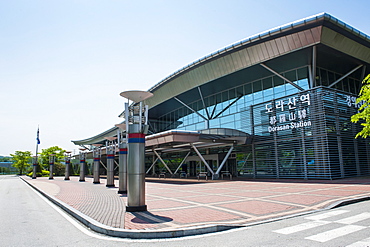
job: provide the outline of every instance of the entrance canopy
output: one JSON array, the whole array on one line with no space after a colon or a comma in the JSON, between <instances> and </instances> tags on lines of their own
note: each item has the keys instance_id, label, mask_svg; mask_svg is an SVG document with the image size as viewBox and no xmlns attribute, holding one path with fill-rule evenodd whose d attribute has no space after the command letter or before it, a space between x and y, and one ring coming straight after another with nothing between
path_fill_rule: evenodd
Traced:
<instances>
[{"instance_id":1,"label":"entrance canopy","mask_svg":"<svg viewBox=\"0 0 370 247\"><path fill-rule=\"evenodd\" d=\"M199 148L206 148L223 146L227 146L239 144L244 144L252 142L252 136L239 130L231 129L217 128L212 129L207 129L199 131L190 131L172 130L163 132L156 134L151 135L146 137L146 152L147 154L153 151L153 150L160 151L163 153L168 152L172 152L185 151L191 149L193 145Z\"/></svg>"}]
</instances>

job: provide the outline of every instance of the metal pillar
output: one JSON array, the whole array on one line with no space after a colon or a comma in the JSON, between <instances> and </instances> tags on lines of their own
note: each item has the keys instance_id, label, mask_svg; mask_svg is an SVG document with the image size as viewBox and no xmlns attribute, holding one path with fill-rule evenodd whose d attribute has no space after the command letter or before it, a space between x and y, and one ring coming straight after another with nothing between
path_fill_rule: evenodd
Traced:
<instances>
[{"instance_id":1,"label":"metal pillar","mask_svg":"<svg viewBox=\"0 0 370 247\"><path fill-rule=\"evenodd\" d=\"M123 194L127 193L127 154L128 152L127 145L125 142L121 142L119 145L119 187L118 192L119 194Z\"/></svg>"},{"instance_id":2,"label":"metal pillar","mask_svg":"<svg viewBox=\"0 0 370 247\"><path fill-rule=\"evenodd\" d=\"M105 139L107 139L106 147L107 159L107 182L106 187L115 187L114 180L114 168L115 150L115 144L114 140L118 138L115 137L105 137Z\"/></svg>"},{"instance_id":3,"label":"metal pillar","mask_svg":"<svg viewBox=\"0 0 370 247\"><path fill-rule=\"evenodd\" d=\"M54 166L55 158L55 154L51 154L49 157L49 179L53 179Z\"/></svg>"},{"instance_id":4,"label":"metal pillar","mask_svg":"<svg viewBox=\"0 0 370 247\"><path fill-rule=\"evenodd\" d=\"M70 177L70 167L71 169L70 161L71 157L70 153L72 152L66 152L65 155L65 176L64 180L70 180L69 175Z\"/></svg>"},{"instance_id":5,"label":"metal pillar","mask_svg":"<svg viewBox=\"0 0 370 247\"><path fill-rule=\"evenodd\" d=\"M145 134L140 132L139 124L129 124L128 141L128 166L127 183L128 181L127 193L128 197L126 211L130 212L141 211L146 211L147 207L145 204Z\"/></svg>"},{"instance_id":6,"label":"metal pillar","mask_svg":"<svg viewBox=\"0 0 370 247\"><path fill-rule=\"evenodd\" d=\"M147 205L145 205L145 136L147 133L149 128L148 121L148 107L147 105L143 107L142 101L147 99L153 96L153 94L149 92L139 91L128 91L120 93L120 95L136 103L129 105L129 102L125 103L125 118L128 148L127 161L127 201L126 212L130 212L147 211Z\"/></svg>"},{"instance_id":7,"label":"metal pillar","mask_svg":"<svg viewBox=\"0 0 370 247\"><path fill-rule=\"evenodd\" d=\"M34 156L33 159L33 170L32 179L36 179L37 164L37 156Z\"/></svg>"},{"instance_id":8,"label":"metal pillar","mask_svg":"<svg viewBox=\"0 0 370 247\"><path fill-rule=\"evenodd\" d=\"M114 155L113 153L109 153L108 155L107 153L107 182L106 187L114 187Z\"/></svg>"},{"instance_id":9,"label":"metal pillar","mask_svg":"<svg viewBox=\"0 0 370 247\"><path fill-rule=\"evenodd\" d=\"M86 154L84 152L85 149L80 149L80 177L79 181L82 182L86 181L85 180L85 160Z\"/></svg>"},{"instance_id":10,"label":"metal pillar","mask_svg":"<svg viewBox=\"0 0 370 247\"><path fill-rule=\"evenodd\" d=\"M212 178L214 178L214 174L215 174L214 172L204 158L196 147L193 143L190 143L191 146L197 154L198 156L205 165L210 173L212 174Z\"/></svg>"},{"instance_id":11,"label":"metal pillar","mask_svg":"<svg viewBox=\"0 0 370 247\"><path fill-rule=\"evenodd\" d=\"M99 173L100 163L101 151L99 147L103 144L92 144L96 147L95 148L93 151L94 160L93 167L93 183L96 184L100 184L100 171Z\"/></svg>"},{"instance_id":12,"label":"metal pillar","mask_svg":"<svg viewBox=\"0 0 370 247\"><path fill-rule=\"evenodd\" d=\"M219 174L224 165L228 159L231 153L234 148L234 146L231 146L229 150L224 158L222 162L218 168L216 172L213 176L213 179L217 179L219 178Z\"/></svg>"}]
</instances>

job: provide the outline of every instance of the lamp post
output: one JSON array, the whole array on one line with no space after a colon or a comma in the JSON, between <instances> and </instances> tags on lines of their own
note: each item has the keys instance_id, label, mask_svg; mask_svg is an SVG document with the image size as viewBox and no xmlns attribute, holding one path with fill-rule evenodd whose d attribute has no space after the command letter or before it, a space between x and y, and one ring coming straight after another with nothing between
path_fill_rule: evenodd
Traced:
<instances>
[{"instance_id":1,"label":"lamp post","mask_svg":"<svg viewBox=\"0 0 370 247\"><path fill-rule=\"evenodd\" d=\"M153 96L153 94L149 92L139 91L126 91L119 94L123 97L134 102L133 104L125 103L125 115L126 129L128 136L128 155L127 160L128 164L127 185L127 202L126 211L131 212L146 211L147 207L145 204L145 136L148 130L148 106L143 106L142 101Z\"/></svg>"},{"instance_id":2,"label":"lamp post","mask_svg":"<svg viewBox=\"0 0 370 247\"><path fill-rule=\"evenodd\" d=\"M37 165L37 156L33 156L33 170L32 179L36 179L36 175Z\"/></svg>"},{"instance_id":3,"label":"lamp post","mask_svg":"<svg viewBox=\"0 0 370 247\"><path fill-rule=\"evenodd\" d=\"M95 147L93 151L94 160L93 171L93 176L94 178L93 183L95 184L99 184L100 182L100 171L99 173L100 163L101 151L100 146L102 146L102 144L93 144Z\"/></svg>"},{"instance_id":4,"label":"lamp post","mask_svg":"<svg viewBox=\"0 0 370 247\"><path fill-rule=\"evenodd\" d=\"M118 138L119 156L119 187L118 192L119 194L123 194L127 193L127 149L126 128L126 124L116 124L115 126L119 128L117 136L120 138Z\"/></svg>"},{"instance_id":5,"label":"lamp post","mask_svg":"<svg viewBox=\"0 0 370 247\"><path fill-rule=\"evenodd\" d=\"M72 152L69 151L65 152L65 176L64 180L70 180L69 175L70 177L70 170L71 166L70 168L71 153Z\"/></svg>"},{"instance_id":6,"label":"lamp post","mask_svg":"<svg viewBox=\"0 0 370 247\"><path fill-rule=\"evenodd\" d=\"M80 177L79 181L82 182L86 181L85 180L85 165L86 153L83 151L87 150L82 148L80 150Z\"/></svg>"},{"instance_id":7,"label":"lamp post","mask_svg":"<svg viewBox=\"0 0 370 247\"><path fill-rule=\"evenodd\" d=\"M55 159L55 154L50 154L49 157L49 179L52 180L53 178L54 167Z\"/></svg>"},{"instance_id":8,"label":"lamp post","mask_svg":"<svg viewBox=\"0 0 370 247\"><path fill-rule=\"evenodd\" d=\"M118 138L116 137L103 137L107 140L106 143L107 162L107 182L106 187L115 187L114 180L114 168L115 150L115 140Z\"/></svg>"}]
</instances>

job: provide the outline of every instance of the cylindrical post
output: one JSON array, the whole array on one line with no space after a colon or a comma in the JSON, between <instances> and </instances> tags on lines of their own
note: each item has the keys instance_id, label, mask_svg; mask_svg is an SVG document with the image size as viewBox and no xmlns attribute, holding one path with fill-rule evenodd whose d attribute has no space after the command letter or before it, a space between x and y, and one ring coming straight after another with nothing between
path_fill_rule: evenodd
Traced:
<instances>
[{"instance_id":1,"label":"cylindrical post","mask_svg":"<svg viewBox=\"0 0 370 247\"><path fill-rule=\"evenodd\" d=\"M32 179L36 179L37 164L37 156L34 156L33 159L33 170Z\"/></svg>"},{"instance_id":2,"label":"cylindrical post","mask_svg":"<svg viewBox=\"0 0 370 247\"><path fill-rule=\"evenodd\" d=\"M55 154L50 154L49 159L49 179L53 179L54 166L55 158Z\"/></svg>"},{"instance_id":3,"label":"cylindrical post","mask_svg":"<svg viewBox=\"0 0 370 247\"><path fill-rule=\"evenodd\" d=\"M146 211L147 207L145 204L145 134L141 133L140 124L130 124L128 131L128 171L127 178L128 182L127 193L127 202L126 211L129 212L142 211Z\"/></svg>"},{"instance_id":4,"label":"cylindrical post","mask_svg":"<svg viewBox=\"0 0 370 247\"><path fill-rule=\"evenodd\" d=\"M80 177L79 181L82 182L86 181L85 180L85 153L83 151L85 150L81 150L80 153Z\"/></svg>"},{"instance_id":5,"label":"cylindrical post","mask_svg":"<svg viewBox=\"0 0 370 247\"><path fill-rule=\"evenodd\" d=\"M65 176L64 180L70 180L69 175L70 177L70 152L66 152L65 157Z\"/></svg>"},{"instance_id":6,"label":"cylindrical post","mask_svg":"<svg viewBox=\"0 0 370 247\"><path fill-rule=\"evenodd\" d=\"M94 149L93 154L94 152L94 157L93 174L94 178L93 183L95 184L99 184L100 182L100 170L99 172L100 164L100 150L98 146Z\"/></svg>"},{"instance_id":7,"label":"cylindrical post","mask_svg":"<svg viewBox=\"0 0 370 247\"><path fill-rule=\"evenodd\" d=\"M115 147L113 141L110 146L107 146L107 182L106 187L113 187L115 186L114 181L114 169Z\"/></svg>"},{"instance_id":8,"label":"cylindrical post","mask_svg":"<svg viewBox=\"0 0 370 247\"><path fill-rule=\"evenodd\" d=\"M127 150L127 145L125 142L121 142L119 145L119 186L118 193L121 194L127 193Z\"/></svg>"},{"instance_id":9,"label":"cylindrical post","mask_svg":"<svg viewBox=\"0 0 370 247\"><path fill-rule=\"evenodd\" d=\"M126 212L146 211L147 207L145 204L145 136L149 129L148 120L148 106L143 106L143 101L153 96L152 92L138 91L127 91L119 93L121 96L135 102L129 106L129 102L125 103L125 123L126 127L128 151L127 158L127 201Z\"/></svg>"}]
</instances>

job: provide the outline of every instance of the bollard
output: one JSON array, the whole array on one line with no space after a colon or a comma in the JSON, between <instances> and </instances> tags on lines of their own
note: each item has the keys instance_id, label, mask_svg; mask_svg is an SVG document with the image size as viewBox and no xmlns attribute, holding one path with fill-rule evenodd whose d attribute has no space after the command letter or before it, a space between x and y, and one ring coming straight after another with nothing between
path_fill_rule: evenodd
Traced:
<instances>
[{"instance_id":1,"label":"bollard","mask_svg":"<svg viewBox=\"0 0 370 247\"><path fill-rule=\"evenodd\" d=\"M127 193L127 152L128 154L127 148L127 144L125 143L120 143L119 146L119 187L118 192L119 194L123 194Z\"/></svg>"},{"instance_id":2,"label":"bollard","mask_svg":"<svg viewBox=\"0 0 370 247\"><path fill-rule=\"evenodd\" d=\"M71 159L70 154L72 152L66 152L65 155L65 164L66 162L65 171L65 176L64 180L70 180L69 175L70 177L70 167L71 169L70 160Z\"/></svg>"},{"instance_id":3,"label":"bollard","mask_svg":"<svg viewBox=\"0 0 370 247\"><path fill-rule=\"evenodd\" d=\"M86 149L79 149L81 150L80 153L80 176L79 180L80 182L84 182L85 180L85 155L84 150Z\"/></svg>"}]
</instances>

